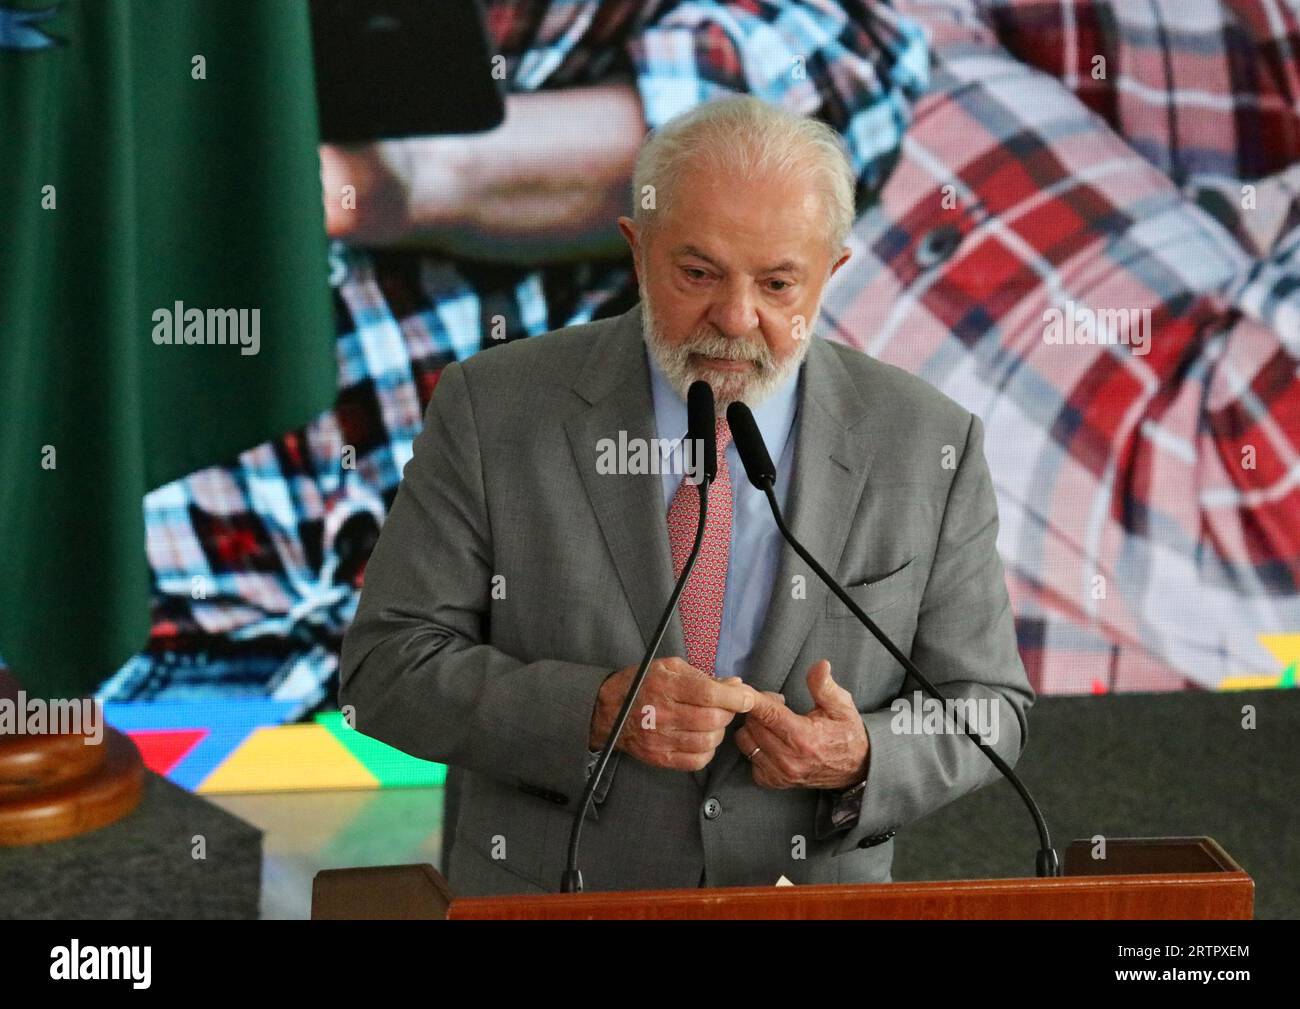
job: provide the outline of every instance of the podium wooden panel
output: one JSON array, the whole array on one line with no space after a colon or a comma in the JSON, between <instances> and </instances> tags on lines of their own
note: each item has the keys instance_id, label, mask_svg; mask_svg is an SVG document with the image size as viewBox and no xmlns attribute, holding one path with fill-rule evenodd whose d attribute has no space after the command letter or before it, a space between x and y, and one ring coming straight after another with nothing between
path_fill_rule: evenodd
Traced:
<instances>
[{"instance_id":1,"label":"podium wooden panel","mask_svg":"<svg viewBox=\"0 0 1300 1009\"><path fill-rule=\"evenodd\" d=\"M1253 915L1254 880L1212 839L1207 837L1106 839L1106 860L1094 860L1092 842L1078 839L1066 849L1063 877L875 884L708 888L455 898L439 872L427 865L328 870L318 873L313 884L313 919L385 918L466 920L717 919L1250 919Z\"/></svg>"}]
</instances>

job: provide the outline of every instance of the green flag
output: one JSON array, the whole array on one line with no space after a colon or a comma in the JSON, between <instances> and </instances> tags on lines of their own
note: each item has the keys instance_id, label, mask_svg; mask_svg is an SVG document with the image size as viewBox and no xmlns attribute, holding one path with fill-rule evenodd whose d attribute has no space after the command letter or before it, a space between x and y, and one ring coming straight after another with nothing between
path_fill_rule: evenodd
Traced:
<instances>
[{"instance_id":1,"label":"green flag","mask_svg":"<svg viewBox=\"0 0 1300 1009\"><path fill-rule=\"evenodd\" d=\"M0 653L32 695L83 696L143 645L148 634L149 573L145 554L142 497L149 490L297 427L331 405L335 395L334 329L328 284L307 4L290 0L238 4L226 0L0 0Z\"/></svg>"}]
</instances>

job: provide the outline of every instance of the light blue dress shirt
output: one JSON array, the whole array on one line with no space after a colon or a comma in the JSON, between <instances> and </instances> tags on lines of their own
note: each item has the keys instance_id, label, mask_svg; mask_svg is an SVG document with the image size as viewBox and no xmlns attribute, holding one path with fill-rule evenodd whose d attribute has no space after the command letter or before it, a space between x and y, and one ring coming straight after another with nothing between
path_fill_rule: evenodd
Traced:
<instances>
[{"instance_id":1,"label":"light blue dress shirt","mask_svg":"<svg viewBox=\"0 0 1300 1009\"><path fill-rule=\"evenodd\" d=\"M784 542L764 493L750 485L733 441L724 453L732 485L732 528L724 600L724 608L714 672L718 680L738 675L742 680L750 679L749 661L763 626ZM777 476L774 493L785 515L797 439L794 435L801 367L752 411L770 456L776 462ZM688 426L687 408L647 350L657 434L661 445L671 442L671 460L661 461L665 514L684 477L680 448ZM710 508L716 503L716 482L710 495Z\"/></svg>"}]
</instances>

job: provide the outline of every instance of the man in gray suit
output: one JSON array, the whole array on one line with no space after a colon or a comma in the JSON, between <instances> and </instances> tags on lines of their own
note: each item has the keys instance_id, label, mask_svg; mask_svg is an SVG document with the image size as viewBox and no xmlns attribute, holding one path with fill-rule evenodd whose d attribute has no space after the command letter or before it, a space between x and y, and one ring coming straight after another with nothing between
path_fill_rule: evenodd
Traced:
<instances>
[{"instance_id":1,"label":"man in gray suit","mask_svg":"<svg viewBox=\"0 0 1300 1009\"><path fill-rule=\"evenodd\" d=\"M843 243L853 219L853 175L838 137L823 125L744 96L701 105L652 134L637 160L634 216L618 222L633 252L642 302L621 316L498 347L443 370L393 507L368 566L357 616L343 646L340 702L356 728L416 756L449 764L464 780L448 876L457 894L557 891L574 811L673 584L699 511L681 452L689 383L707 379L717 398L720 475L711 492L705 545L588 814L580 859L587 890L889 880L896 830L998 775L958 726L971 725L1011 764L1020 756L1033 695L1020 660L996 543L997 512L977 418L914 376L812 335L826 282L850 255ZM938 714L896 662L780 538L763 494L747 484L724 415L734 399L749 405L779 472L775 492L793 532L884 632L963 710Z\"/></svg>"}]
</instances>

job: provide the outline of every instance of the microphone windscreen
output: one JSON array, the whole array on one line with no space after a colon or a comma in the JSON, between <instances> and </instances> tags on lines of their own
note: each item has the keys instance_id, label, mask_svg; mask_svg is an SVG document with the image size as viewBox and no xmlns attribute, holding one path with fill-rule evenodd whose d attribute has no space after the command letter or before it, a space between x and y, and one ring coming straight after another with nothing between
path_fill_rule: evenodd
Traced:
<instances>
[{"instance_id":1,"label":"microphone windscreen","mask_svg":"<svg viewBox=\"0 0 1300 1009\"><path fill-rule=\"evenodd\" d=\"M688 428L687 437L691 450L697 452L703 447L703 479L711 484L715 479L717 472L717 456L715 399L711 387L706 381L697 380L688 388Z\"/></svg>"},{"instance_id":2,"label":"microphone windscreen","mask_svg":"<svg viewBox=\"0 0 1300 1009\"><path fill-rule=\"evenodd\" d=\"M775 469L752 414L747 405L740 401L734 401L727 407L727 418L732 437L749 480L759 491L775 484Z\"/></svg>"}]
</instances>

